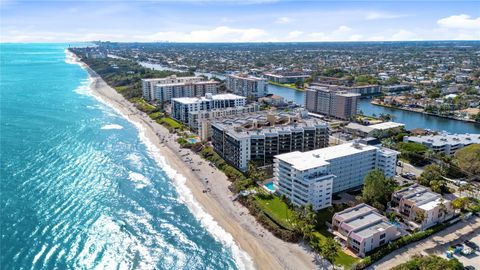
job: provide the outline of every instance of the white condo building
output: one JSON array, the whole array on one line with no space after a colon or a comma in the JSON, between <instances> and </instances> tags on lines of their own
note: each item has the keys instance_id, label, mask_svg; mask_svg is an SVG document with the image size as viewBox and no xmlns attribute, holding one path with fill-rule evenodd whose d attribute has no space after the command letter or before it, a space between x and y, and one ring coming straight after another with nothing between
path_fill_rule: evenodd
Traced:
<instances>
[{"instance_id":1,"label":"white condo building","mask_svg":"<svg viewBox=\"0 0 480 270\"><path fill-rule=\"evenodd\" d=\"M376 168L382 170L386 177L394 177L398 152L385 148L363 144L356 141L335 146L304 152L293 152L275 156L274 175L274 184L280 194L285 194L295 205L306 205L311 203L316 210L330 206L332 194L347 190L358 188L363 185L364 178L368 172Z\"/></svg>"},{"instance_id":2,"label":"white condo building","mask_svg":"<svg viewBox=\"0 0 480 270\"><path fill-rule=\"evenodd\" d=\"M197 112L202 111L206 111L223 108L245 106L246 104L246 99L245 97L232 94L220 94L216 95L208 94L204 97L190 97L172 98L172 112L171 114L173 118L180 121L184 123L188 123L189 113Z\"/></svg>"},{"instance_id":3,"label":"white condo building","mask_svg":"<svg viewBox=\"0 0 480 270\"><path fill-rule=\"evenodd\" d=\"M267 90L268 83L266 79L257 77L250 76L234 75L230 75L227 77L226 84L227 90L229 90L236 94L252 99L255 99L266 96L268 93L268 88Z\"/></svg>"},{"instance_id":4,"label":"white condo building","mask_svg":"<svg viewBox=\"0 0 480 270\"><path fill-rule=\"evenodd\" d=\"M406 136L403 138L404 142L413 142L417 143L422 144L436 152L442 152L448 155L452 155L458 150L471 144L480 144L480 134L458 134L440 133L442 134L414 137L410 136Z\"/></svg>"},{"instance_id":5,"label":"white condo building","mask_svg":"<svg viewBox=\"0 0 480 270\"><path fill-rule=\"evenodd\" d=\"M208 93L215 94L218 92L219 82L211 80L209 81L203 81L203 77L178 77L175 75L164 78L142 79L142 93L144 98L149 101L153 101L164 102L169 101L173 98L182 97L189 97L204 96Z\"/></svg>"}]
</instances>

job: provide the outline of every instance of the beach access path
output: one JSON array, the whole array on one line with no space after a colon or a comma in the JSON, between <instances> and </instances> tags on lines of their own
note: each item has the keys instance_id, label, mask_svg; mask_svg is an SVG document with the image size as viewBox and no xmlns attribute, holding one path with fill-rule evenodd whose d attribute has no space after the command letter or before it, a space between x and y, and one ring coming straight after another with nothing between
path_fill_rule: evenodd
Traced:
<instances>
[{"instance_id":1,"label":"beach access path","mask_svg":"<svg viewBox=\"0 0 480 270\"><path fill-rule=\"evenodd\" d=\"M120 111L131 120L141 124L145 130L146 137L158 147L170 166L186 178L186 184L194 196L195 200L199 202L205 211L210 214L217 223L227 232L232 235L238 246L250 256L256 269L313 269L317 268L314 262L314 254L306 247L299 244L286 242L276 237L260 225L244 206L237 202L232 201L233 194L228 188L230 183L224 173L211 166L203 159L189 150L182 149L176 141L176 135L172 134L164 127L154 121L146 114L140 111L109 85L89 67L82 63L84 68L88 71L92 81L91 86L94 95L105 101ZM208 178L208 183L204 180ZM207 188L209 192L204 192Z\"/></svg>"}]
</instances>

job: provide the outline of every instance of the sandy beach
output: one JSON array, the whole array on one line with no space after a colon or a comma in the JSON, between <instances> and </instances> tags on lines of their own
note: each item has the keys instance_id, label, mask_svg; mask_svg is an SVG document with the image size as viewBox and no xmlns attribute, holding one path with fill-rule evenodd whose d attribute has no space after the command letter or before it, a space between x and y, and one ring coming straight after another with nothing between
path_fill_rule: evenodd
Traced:
<instances>
[{"instance_id":1,"label":"sandy beach","mask_svg":"<svg viewBox=\"0 0 480 270\"><path fill-rule=\"evenodd\" d=\"M299 244L287 243L277 238L258 224L253 216L249 215L248 210L240 204L231 200L233 195L228 188L230 183L222 172L211 166L199 156L187 149L181 149L176 140L176 135L170 134L167 129L153 121L144 113L139 110L107 84L92 70L86 64L81 63L90 75L92 93L118 110L132 121L141 125L148 140L160 149L161 155L165 157L167 164L177 172L186 178L186 184L196 200L207 213L227 232L234 238L236 244L250 256L256 269L315 269L313 254ZM244 268L252 268L247 264ZM208 189L208 192L203 192Z\"/></svg>"}]
</instances>

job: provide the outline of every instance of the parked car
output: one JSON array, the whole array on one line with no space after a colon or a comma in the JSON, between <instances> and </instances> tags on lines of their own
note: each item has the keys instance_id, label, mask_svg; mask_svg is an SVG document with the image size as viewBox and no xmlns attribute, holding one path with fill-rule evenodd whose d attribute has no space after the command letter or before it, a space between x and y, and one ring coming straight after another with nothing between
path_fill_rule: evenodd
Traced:
<instances>
[{"instance_id":1,"label":"parked car","mask_svg":"<svg viewBox=\"0 0 480 270\"><path fill-rule=\"evenodd\" d=\"M469 247L473 249L473 250L480 251L480 247L478 245L471 241L467 240L463 242L465 243L464 244Z\"/></svg>"}]
</instances>

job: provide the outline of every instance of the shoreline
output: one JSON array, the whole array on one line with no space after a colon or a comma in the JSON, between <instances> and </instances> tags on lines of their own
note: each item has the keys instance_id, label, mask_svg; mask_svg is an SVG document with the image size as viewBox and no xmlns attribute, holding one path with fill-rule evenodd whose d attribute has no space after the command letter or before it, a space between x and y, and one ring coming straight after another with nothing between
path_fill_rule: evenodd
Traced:
<instances>
[{"instance_id":1,"label":"shoreline","mask_svg":"<svg viewBox=\"0 0 480 270\"><path fill-rule=\"evenodd\" d=\"M103 79L72 53L68 52L77 59L76 63L80 65L89 73L90 87L94 95L120 112L123 116L136 125L140 133L155 149L150 149L153 154L159 154L160 164L164 163L168 168L163 167L178 189L183 185L187 190L183 193L179 193L179 197L188 206L192 213L196 211L204 211L207 215L198 219L206 229L219 226L223 234L217 235L209 230L211 235L231 249L235 262L240 269L315 269L313 253L299 244L283 242L265 229L249 214L248 210L239 203L231 200L233 195L228 188L230 184L223 172L209 166L207 161L187 149L181 149L176 140L176 135L170 134L166 128L155 122L107 84ZM194 195L192 199L185 198L188 193ZM209 179L208 183L201 179ZM203 192L208 188L210 192Z\"/></svg>"},{"instance_id":2,"label":"shoreline","mask_svg":"<svg viewBox=\"0 0 480 270\"><path fill-rule=\"evenodd\" d=\"M396 107L380 103L376 102L372 100L370 103L370 104L387 108L396 109L411 112L422 114L426 115L431 116L442 118L459 121L467 123L476 124L480 124L473 120L462 119L446 116L430 113L422 111L417 111L413 109L404 108L400 107Z\"/></svg>"}]
</instances>

